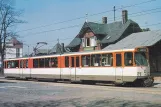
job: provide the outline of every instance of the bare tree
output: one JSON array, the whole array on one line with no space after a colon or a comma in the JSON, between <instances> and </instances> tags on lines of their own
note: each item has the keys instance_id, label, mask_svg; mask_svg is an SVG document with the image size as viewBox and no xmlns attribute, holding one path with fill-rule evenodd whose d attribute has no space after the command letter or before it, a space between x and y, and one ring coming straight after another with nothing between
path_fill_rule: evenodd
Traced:
<instances>
[{"instance_id":1,"label":"bare tree","mask_svg":"<svg viewBox=\"0 0 161 107\"><path fill-rule=\"evenodd\" d=\"M12 4L12 0L0 0L0 51L1 63L2 63L1 67L2 69L1 74L5 73L2 71L4 71L3 69L4 65L3 63L5 54L6 46L6 41L11 37L15 35L15 34L12 30L13 26L14 26L19 23L23 23L22 22L21 20L18 20L18 18L20 15L21 14L20 11L16 11L13 7Z\"/></svg>"}]
</instances>

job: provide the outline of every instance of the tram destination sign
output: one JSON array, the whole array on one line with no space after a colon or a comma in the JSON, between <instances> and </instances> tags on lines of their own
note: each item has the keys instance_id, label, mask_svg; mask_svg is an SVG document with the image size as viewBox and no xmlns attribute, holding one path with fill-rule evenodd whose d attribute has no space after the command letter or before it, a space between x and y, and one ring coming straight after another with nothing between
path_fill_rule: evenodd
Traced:
<instances>
[{"instance_id":1,"label":"tram destination sign","mask_svg":"<svg viewBox=\"0 0 161 107\"><path fill-rule=\"evenodd\" d=\"M138 48L137 51L140 52L147 52L147 48Z\"/></svg>"}]
</instances>

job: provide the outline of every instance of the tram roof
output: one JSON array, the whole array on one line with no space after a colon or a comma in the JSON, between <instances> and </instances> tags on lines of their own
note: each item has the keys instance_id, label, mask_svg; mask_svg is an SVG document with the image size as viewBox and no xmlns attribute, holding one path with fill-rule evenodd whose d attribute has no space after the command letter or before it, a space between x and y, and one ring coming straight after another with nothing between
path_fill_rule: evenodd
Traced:
<instances>
[{"instance_id":1,"label":"tram roof","mask_svg":"<svg viewBox=\"0 0 161 107\"><path fill-rule=\"evenodd\" d=\"M62 56L75 55L81 55L85 54L83 55L88 54L92 54L96 53L94 54L103 53L110 53L114 52L127 51L133 51L134 49L135 48L131 49L125 49L111 50L101 50L97 51L99 50L95 51L91 51L77 52L72 52L61 54L61 57ZM60 56L60 54L52 54L54 55L49 55L35 56L30 57L31 58L42 58L53 57L54 56L55 57ZM29 57L22 57L18 58L14 58L6 59L4 60L9 60L22 59L28 59Z\"/></svg>"},{"instance_id":2,"label":"tram roof","mask_svg":"<svg viewBox=\"0 0 161 107\"><path fill-rule=\"evenodd\" d=\"M150 31L144 32L134 33L121 40L115 44L110 45L104 48L103 50L110 50L125 49L130 49L138 47L146 47L155 45L155 44L161 40L161 30L153 30L155 31Z\"/></svg>"}]
</instances>

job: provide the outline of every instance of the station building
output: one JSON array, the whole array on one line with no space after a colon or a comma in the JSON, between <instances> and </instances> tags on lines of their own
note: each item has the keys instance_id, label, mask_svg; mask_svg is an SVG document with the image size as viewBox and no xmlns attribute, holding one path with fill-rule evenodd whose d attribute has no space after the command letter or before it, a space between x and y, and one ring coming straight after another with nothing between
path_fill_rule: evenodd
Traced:
<instances>
[{"instance_id":1,"label":"station building","mask_svg":"<svg viewBox=\"0 0 161 107\"><path fill-rule=\"evenodd\" d=\"M149 51L149 58L151 73L151 75L156 76L161 76L161 30L153 30L155 31L151 31L143 32L133 33L125 38L114 44L108 46L104 48L104 50L108 50L109 48L109 50L124 49L129 49L138 47L142 47L144 46L148 47Z\"/></svg>"}]
</instances>

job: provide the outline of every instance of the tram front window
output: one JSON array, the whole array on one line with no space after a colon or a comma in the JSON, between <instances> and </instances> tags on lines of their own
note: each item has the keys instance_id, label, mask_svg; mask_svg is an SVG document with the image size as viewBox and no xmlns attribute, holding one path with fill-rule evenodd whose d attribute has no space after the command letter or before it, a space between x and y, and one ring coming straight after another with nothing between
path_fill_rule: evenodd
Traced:
<instances>
[{"instance_id":1,"label":"tram front window","mask_svg":"<svg viewBox=\"0 0 161 107\"><path fill-rule=\"evenodd\" d=\"M135 55L135 62L137 66L148 66L148 64L146 54L145 52L136 52Z\"/></svg>"}]
</instances>

